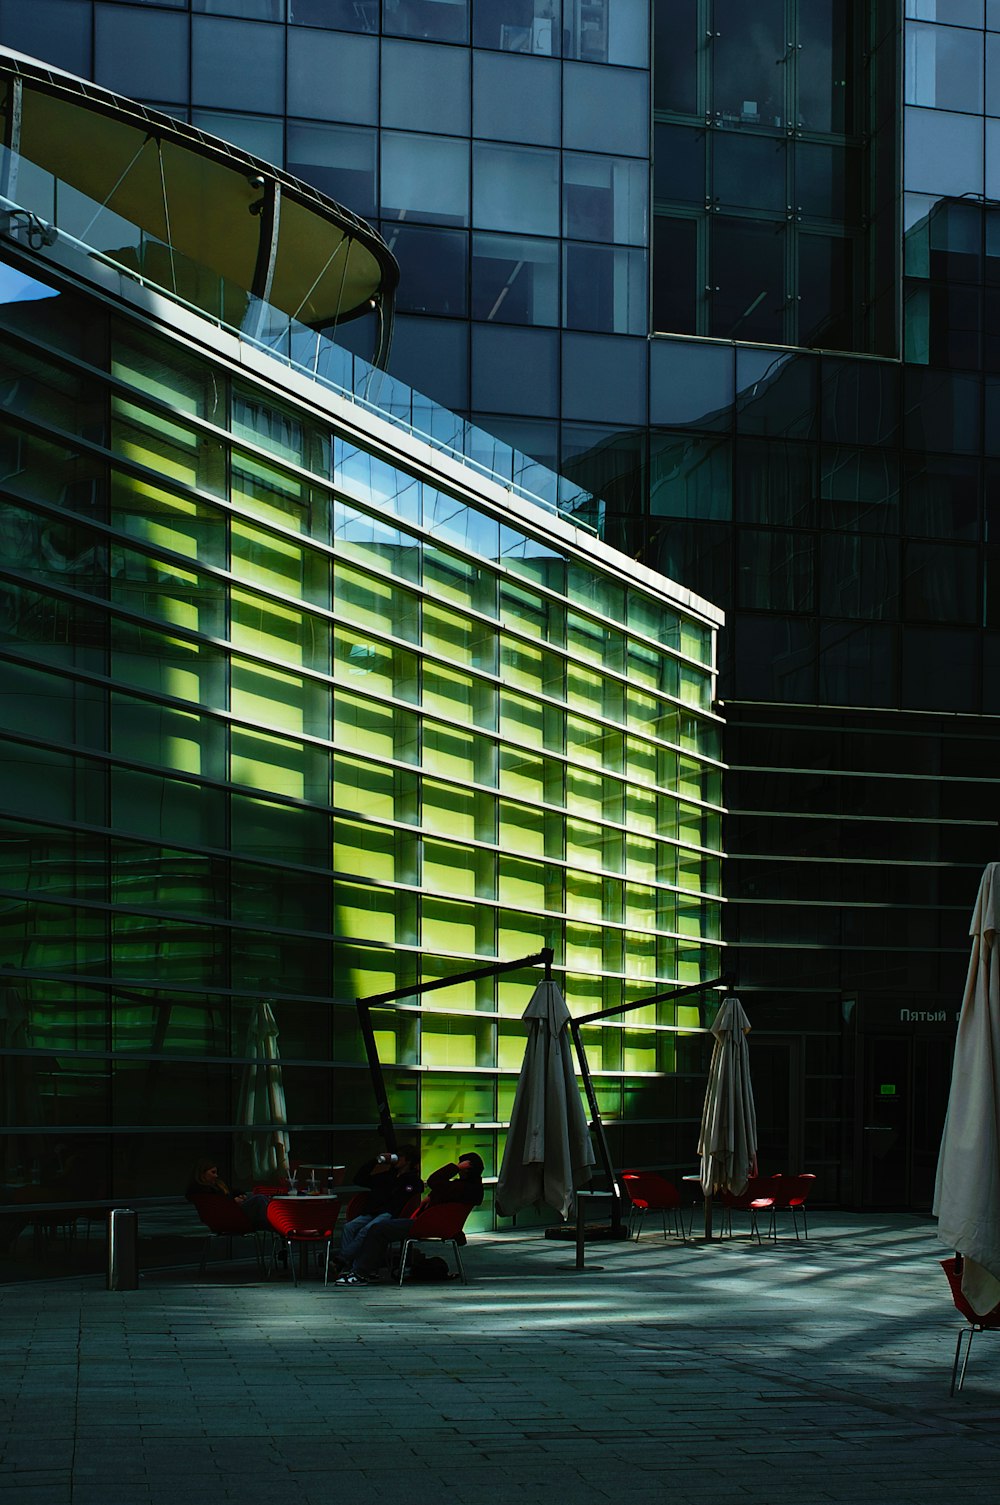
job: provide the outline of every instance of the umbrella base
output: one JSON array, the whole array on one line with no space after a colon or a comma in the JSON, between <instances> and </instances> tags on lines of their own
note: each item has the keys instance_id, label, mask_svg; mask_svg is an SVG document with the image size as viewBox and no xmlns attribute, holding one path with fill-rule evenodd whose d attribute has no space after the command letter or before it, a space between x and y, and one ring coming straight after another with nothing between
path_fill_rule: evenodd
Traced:
<instances>
[{"instance_id":1,"label":"umbrella base","mask_svg":"<svg viewBox=\"0 0 1000 1505\"><path fill-rule=\"evenodd\" d=\"M625 1240L628 1236L628 1231L624 1224L615 1227L609 1224L588 1223L584 1226L583 1235L586 1242ZM575 1242L578 1236L576 1224L565 1224L545 1228L544 1233L546 1238Z\"/></svg>"}]
</instances>

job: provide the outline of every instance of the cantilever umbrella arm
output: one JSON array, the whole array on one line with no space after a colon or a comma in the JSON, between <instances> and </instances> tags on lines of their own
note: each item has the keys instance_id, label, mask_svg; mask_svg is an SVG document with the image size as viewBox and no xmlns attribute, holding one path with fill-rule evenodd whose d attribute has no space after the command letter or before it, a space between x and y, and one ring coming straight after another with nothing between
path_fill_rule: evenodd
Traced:
<instances>
[{"instance_id":1,"label":"cantilever umbrella arm","mask_svg":"<svg viewBox=\"0 0 1000 1505\"><path fill-rule=\"evenodd\" d=\"M710 980L664 991L627 1003L570 1019L570 1026L591 1115L591 1128L597 1142L598 1153L611 1190L612 1202L612 1227L616 1236L622 1225L622 1196L613 1167L602 1118L581 1033L582 1026L657 1003L707 991L720 987L731 988L734 984L733 978L727 974Z\"/></svg>"},{"instance_id":2,"label":"cantilever umbrella arm","mask_svg":"<svg viewBox=\"0 0 1000 1505\"><path fill-rule=\"evenodd\" d=\"M396 1151L397 1141L371 1016L371 1009L407 998L415 998L429 992L539 964L544 964L546 982L550 980L554 950L544 946L539 952L513 960L490 964L448 977L410 985L392 991L356 998L356 1005L378 1112L379 1130L389 1150Z\"/></svg>"}]
</instances>

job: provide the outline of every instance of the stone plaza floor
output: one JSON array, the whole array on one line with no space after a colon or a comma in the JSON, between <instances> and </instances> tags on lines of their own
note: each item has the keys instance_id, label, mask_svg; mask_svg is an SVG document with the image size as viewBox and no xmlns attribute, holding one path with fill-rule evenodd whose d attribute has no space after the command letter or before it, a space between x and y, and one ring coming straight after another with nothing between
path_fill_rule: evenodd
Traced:
<instances>
[{"instance_id":1,"label":"stone plaza floor","mask_svg":"<svg viewBox=\"0 0 1000 1505\"><path fill-rule=\"evenodd\" d=\"M465 1253L470 1285L323 1287L321 1281L260 1280L253 1265L216 1257L202 1279L194 1268L155 1272L133 1292L109 1293L99 1276L0 1286L0 1413L3 1418L0 1505L175 1505L232 1500L244 1505L491 1502L691 1502L879 1502L895 1505L996 1501L1000 1490L1000 1334L977 1336L964 1392L949 1398L951 1361L960 1320L951 1303L933 1222L905 1216L815 1211L808 1241L680 1243L648 1228L639 1244L587 1244L585 1271L573 1269L573 1245L531 1234L474 1235Z\"/></svg>"}]
</instances>

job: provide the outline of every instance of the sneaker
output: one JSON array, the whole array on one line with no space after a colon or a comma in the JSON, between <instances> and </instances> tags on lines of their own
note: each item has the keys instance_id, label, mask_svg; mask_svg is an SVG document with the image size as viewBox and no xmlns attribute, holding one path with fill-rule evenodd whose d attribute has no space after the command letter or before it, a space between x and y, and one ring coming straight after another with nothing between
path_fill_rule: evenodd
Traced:
<instances>
[{"instance_id":1,"label":"sneaker","mask_svg":"<svg viewBox=\"0 0 1000 1505\"><path fill-rule=\"evenodd\" d=\"M358 1286L369 1284L367 1277L353 1272L349 1272L340 1276L335 1283L338 1286Z\"/></svg>"}]
</instances>

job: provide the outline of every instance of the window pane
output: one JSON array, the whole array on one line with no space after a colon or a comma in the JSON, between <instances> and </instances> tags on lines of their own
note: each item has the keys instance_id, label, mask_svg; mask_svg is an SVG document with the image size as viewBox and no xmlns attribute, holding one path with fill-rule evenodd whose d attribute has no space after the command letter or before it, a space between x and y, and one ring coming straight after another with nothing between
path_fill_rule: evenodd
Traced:
<instances>
[{"instance_id":1,"label":"window pane","mask_svg":"<svg viewBox=\"0 0 1000 1505\"><path fill-rule=\"evenodd\" d=\"M757 0L750 11L744 0L715 0L712 49L713 113L724 121L786 126L785 89L786 60L788 55L783 0Z\"/></svg>"},{"instance_id":2,"label":"window pane","mask_svg":"<svg viewBox=\"0 0 1000 1505\"><path fill-rule=\"evenodd\" d=\"M480 234L473 237L472 260L472 282L473 318L489 322L553 325L558 324L558 245L554 242L509 236Z\"/></svg>"},{"instance_id":3,"label":"window pane","mask_svg":"<svg viewBox=\"0 0 1000 1505\"><path fill-rule=\"evenodd\" d=\"M414 131L429 131L442 134L468 135L470 127L470 105L469 52L453 48L386 40L382 47L382 125Z\"/></svg>"},{"instance_id":4,"label":"window pane","mask_svg":"<svg viewBox=\"0 0 1000 1505\"><path fill-rule=\"evenodd\" d=\"M617 64L640 68L648 65L647 36L647 18L649 8L645 0L585 0L585 4L565 4L563 15L566 56L590 62Z\"/></svg>"},{"instance_id":5,"label":"window pane","mask_svg":"<svg viewBox=\"0 0 1000 1505\"><path fill-rule=\"evenodd\" d=\"M476 137L526 142L539 146L558 146L560 137L561 81L559 64L541 59L526 59L478 53L474 55L473 127ZM490 3L486 8L492 13L497 7Z\"/></svg>"},{"instance_id":6,"label":"window pane","mask_svg":"<svg viewBox=\"0 0 1000 1505\"><path fill-rule=\"evenodd\" d=\"M569 244L565 248L564 322L565 327L640 335L646 331L646 259L643 251L620 248Z\"/></svg>"},{"instance_id":7,"label":"window pane","mask_svg":"<svg viewBox=\"0 0 1000 1505\"><path fill-rule=\"evenodd\" d=\"M289 18L293 24L346 31L377 33L379 24L379 0L294 0Z\"/></svg>"},{"instance_id":8,"label":"window pane","mask_svg":"<svg viewBox=\"0 0 1000 1505\"><path fill-rule=\"evenodd\" d=\"M666 203L690 204L704 207L708 191L706 179L706 133L703 129L661 124L654 125L653 162L654 199Z\"/></svg>"},{"instance_id":9,"label":"window pane","mask_svg":"<svg viewBox=\"0 0 1000 1505\"><path fill-rule=\"evenodd\" d=\"M275 114L282 114L284 107L284 29L259 23L193 18L192 23L192 102L202 105Z\"/></svg>"},{"instance_id":10,"label":"window pane","mask_svg":"<svg viewBox=\"0 0 1000 1505\"><path fill-rule=\"evenodd\" d=\"M714 336L750 341L782 342L784 334L785 284L784 253L784 226L720 218L712 224L710 332Z\"/></svg>"},{"instance_id":11,"label":"window pane","mask_svg":"<svg viewBox=\"0 0 1000 1505\"><path fill-rule=\"evenodd\" d=\"M388 246L400 263L401 277L395 305L400 312L447 314L463 317L467 312L467 271L468 235L464 232L405 226L394 222L387 225L385 236Z\"/></svg>"},{"instance_id":12,"label":"window pane","mask_svg":"<svg viewBox=\"0 0 1000 1505\"><path fill-rule=\"evenodd\" d=\"M370 217L376 213L376 132L372 130L330 125L320 126L288 122L288 166L290 171L359 215Z\"/></svg>"},{"instance_id":13,"label":"window pane","mask_svg":"<svg viewBox=\"0 0 1000 1505\"><path fill-rule=\"evenodd\" d=\"M653 66L654 108L689 114L697 112L697 51L699 43L697 20L697 0L673 0L669 5L661 4L654 6Z\"/></svg>"},{"instance_id":14,"label":"window pane","mask_svg":"<svg viewBox=\"0 0 1000 1505\"><path fill-rule=\"evenodd\" d=\"M339 35L316 31L292 30L288 33L288 114L345 123L374 124L377 120L378 58L377 45L372 39Z\"/></svg>"},{"instance_id":15,"label":"window pane","mask_svg":"<svg viewBox=\"0 0 1000 1505\"><path fill-rule=\"evenodd\" d=\"M570 149L645 157L648 150L649 128L648 97L648 74L567 62L564 66L564 146Z\"/></svg>"},{"instance_id":16,"label":"window pane","mask_svg":"<svg viewBox=\"0 0 1000 1505\"><path fill-rule=\"evenodd\" d=\"M563 234L574 239L643 245L646 237L648 202L648 174L645 163L624 159L580 156L566 153L563 164Z\"/></svg>"},{"instance_id":17,"label":"window pane","mask_svg":"<svg viewBox=\"0 0 1000 1505\"><path fill-rule=\"evenodd\" d=\"M532 234L559 235L559 159L557 153L520 147L476 144L474 151L473 221L478 228L514 230Z\"/></svg>"},{"instance_id":18,"label":"window pane","mask_svg":"<svg viewBox=\"0 0 1000 1505\"><path fill-rule=\"evenodd\" d=\"M905 101L909 104L977 113L983 109L983 38L981 33L952 26L923 25L912 22L905 28Z\"/></svg>"},{"instance_id":19,"label":"window pane","mask_svg":"<svg viewBox=\"0 0 1000 1505\"><path fill-rule=\"evenodd\" d=\"M469 167L467 142L448 138L385 132L382 136L382 215L392 219L425 219L453 225L468 224L468 187Z\"/></svg>"},{"instance_id":20,"label":"window pane","mask_svg":"<svg viewBox=\"0 0 1000 1505\"><path fill-rule=\"evenodd\" d=\"M184 18L167 14L139 13L118 7L97 6L95 18L95 80L103 86L131 97L154 101L186 100L188 94L188 46L187 23Z\"/></svg>"},{"instance_id":21,"label":"window pane","mask_svg":"<svg viewBox=\"0 0 1000 1505\"><path fill-rule=\"evenodd\" d=\"M680 334L694 334L697 330L697 312L704 296L698 286L697 271L697 248L698 226L694 219L674 219L658 214L654 220L652 315L653 329Z\"/></svg>"},{"instance_id":22,"label":"window pane","mask_svg":"<svg viewBox=\"0 0 1000 1505\"><path fill-rule=\"evenodd\" d=\"M460 43L468 42L468 0L383 0L383 30L388 33L420 39Z\"/></svg>"}]
</instances>

